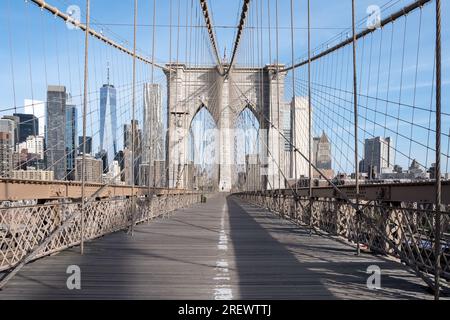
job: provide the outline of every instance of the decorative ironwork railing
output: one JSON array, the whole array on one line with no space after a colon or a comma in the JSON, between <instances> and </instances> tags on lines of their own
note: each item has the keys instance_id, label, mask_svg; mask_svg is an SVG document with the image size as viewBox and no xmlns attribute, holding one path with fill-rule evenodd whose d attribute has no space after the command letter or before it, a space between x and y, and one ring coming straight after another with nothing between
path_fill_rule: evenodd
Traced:
<instances>
[{"instance_id":1,"label":"decorative ironwork railing","mask_svg":"<svg viewBox=\"0 0 450 320\"><path fill-rule=\"evenodd\" d=\"M173 192L156 195L151 198L140 197L115 200L107 200L88 202L82 216L81 203L60 203L32 206L26 206L0 209L0 271L4 271L12 268L23 261L28 254L36 250L47 239L52 236L53 238L45 247L34 255L33 259L40 258L80 244L81 240L81 217L83 216L84 240L92 240L114 232L128 228L133 223L139 223L151 220L172 211L201 201L201 195L196 193L187 193L180 191L179 193ZM136 209L133 216L132 204L136 203ZM59 228L60 230L54 235Z\"/></svg>"},{"instance_id":2,"label":"decorative ironwork railing","mask_svg":"<svg viewBox=\"0 0 450 320\"><path fill-rule=\"evenodd\" d=\"M265 208L300 225L309 227L313 230L320 230L332 235L340 237L354 244L359 241L363 248L376 253L394 257L409 267L430 286L434 289L434 279L436 266L435 243L436 236L441 238L440 271L442 285L447 285L450 278L450 206L444 206L441 221L441 234L436 235L435 218L435 205L413 202L393 202L371 201L361 202L361 212L358 216L355 207L342 199L322 198L311 199L302 197L297 200L291 194L280 192L263 191L236 194L242 199L257 206Z\"/></svg>"}]
</instances>

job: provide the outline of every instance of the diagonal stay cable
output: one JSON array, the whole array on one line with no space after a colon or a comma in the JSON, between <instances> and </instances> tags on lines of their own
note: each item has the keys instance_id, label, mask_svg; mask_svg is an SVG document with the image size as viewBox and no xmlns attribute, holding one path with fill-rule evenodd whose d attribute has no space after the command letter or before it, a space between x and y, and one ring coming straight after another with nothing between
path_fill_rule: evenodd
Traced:
<instances>
[{"instance_id":1,"label":"diagonal stay cable","mask_svg":"<svg viewBox=\"0 0 450 320\"><path fill-rule=\"evenodd\" d=\"M293 151L297 153L309 163L330 185L342 198L344 200L356 210L358 210L355 203L352 202L349 197L332 182L332 180L327 177L315 164L295 146L286 135L282 133L280 129L273 124L273 122L269 119L251 103L251 102L246 96L249 106L251 106L254 111L261 115L263 119L268 122L271 127L276 130L283 139L289 144ZM237 84L233 80L233 84L240 93L244 96L246 95Z\"/></svg>"}]
</instances>

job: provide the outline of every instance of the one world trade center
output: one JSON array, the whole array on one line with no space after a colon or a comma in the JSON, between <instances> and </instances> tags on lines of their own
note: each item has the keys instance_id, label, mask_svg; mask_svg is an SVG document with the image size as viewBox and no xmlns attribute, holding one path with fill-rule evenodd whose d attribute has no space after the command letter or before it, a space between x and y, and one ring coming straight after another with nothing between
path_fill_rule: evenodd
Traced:
<instances>
[{"instance_id":1,"label":"one world trade center","mask_svg":"<svg viewBox=\"0 0 450 320\"><path fill-rule=\"evenodd\" d=\"M110 84L109 73L109 67L108 70L108 79L107 83L100 90L100 153L106 153L107 157L107 161L112 161L115 157L117 153L117 111L116 88Z\"/></svg>"}]
</instances>

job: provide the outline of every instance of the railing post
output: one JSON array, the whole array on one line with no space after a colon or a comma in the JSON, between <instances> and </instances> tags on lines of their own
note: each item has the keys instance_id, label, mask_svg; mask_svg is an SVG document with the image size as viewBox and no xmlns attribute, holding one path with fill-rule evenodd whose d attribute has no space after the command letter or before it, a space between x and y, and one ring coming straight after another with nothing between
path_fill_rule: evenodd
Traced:
<instances>
[{"instance_id":1,"label":"railing post","mask_svg":"<svg viewBox=\"0 0 450 320\"><path fill-rule=\"evenodd\" d=\"M314 229L314 200L311 196L309 199L309 234L311 237Z\"/></svg>"},{"instance_id":2,"label":"railing post","mask_svg":"<svg viewBox=\"0 0 450 320\"><path fill-rule=\"evenodd\" d=\"M347 229L348 231L348 227L346 223L347 219L346 208L346 204L341 202L341 200L337 199L336 201L335 199L336 206L335 204L336 225L336 234L337 236L341 236L345 238L347 238L348 234ZM343 211L344 208L344 213Z\"/></svg>"}]
</instances>

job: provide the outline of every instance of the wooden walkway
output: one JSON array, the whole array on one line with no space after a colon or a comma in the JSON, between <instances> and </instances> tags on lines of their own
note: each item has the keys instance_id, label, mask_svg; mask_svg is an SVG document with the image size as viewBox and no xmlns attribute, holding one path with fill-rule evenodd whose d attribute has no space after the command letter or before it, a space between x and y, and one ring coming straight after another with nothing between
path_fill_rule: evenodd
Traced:
<instances>
[{"instance_id":1,"label":"wooden walkway","mask_svg":"<svg viewBox=\"0 0 450 320\"><path fill-rule=\"evenodd\" d=\"M134 238L123 232L110 235L86 245L86 255L80 256L78 247L54 256L42 259L26 266L0 293L0 299L416 299L432 299L425 284L400 266L383 258L367 255L356 257L353 248L333 240L315 235L310 237L308 232L263 210L244 203L235 198L218 195L204 204L199 204L188 209L178 210L169 217L136 227ZM69 265L78 265L81 269L82 290L69 291L66 286L67 275L66 270ZM376 264L382 269L381 290L372 291L366 287L367 267Z\"/></svg>"}]
</instances>

